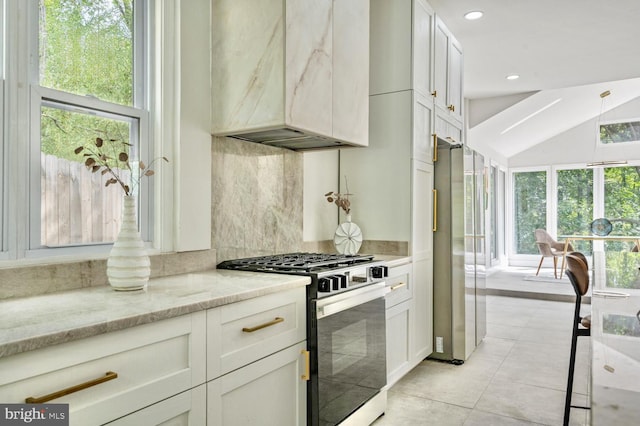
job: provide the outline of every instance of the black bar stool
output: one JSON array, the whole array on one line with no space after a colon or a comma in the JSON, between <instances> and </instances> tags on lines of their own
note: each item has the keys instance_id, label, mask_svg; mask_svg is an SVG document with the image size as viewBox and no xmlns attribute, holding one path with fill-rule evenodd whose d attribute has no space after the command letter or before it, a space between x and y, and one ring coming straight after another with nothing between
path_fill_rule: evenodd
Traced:
<instances>
[{"instance_id":1,"label":"black bar stool","mask_svg":"<svg viewBox=\"0 0 640 426\"><path fill-rule=\"evenodd\" d=\"M577 340L578 336L590 336L591 315L580 317L580 312L582 296L587 293L589 286L589 272L587 260L583 254L579 252L572 252L566 255L567 267L565 272L569 279L573 287L576 294L575 306L573 320L570 360L565 403L563 425L567 426L569 422L571 407L576 408L589 409L589 407L577 406L572 406L571 403L576 354Z\"/></svg>"}]
</instances>

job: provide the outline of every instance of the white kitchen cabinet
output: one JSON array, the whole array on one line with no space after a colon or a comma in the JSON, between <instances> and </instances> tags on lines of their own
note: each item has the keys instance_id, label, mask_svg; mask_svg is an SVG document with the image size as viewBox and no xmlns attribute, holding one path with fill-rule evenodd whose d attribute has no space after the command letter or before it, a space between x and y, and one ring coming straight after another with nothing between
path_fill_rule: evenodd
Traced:
<instances>
[{"instance_id":1,"label":"white kitchen cabinet","mask_svg":"<svg viewBox=\"0 0 640 426\"><path fill-rule=\"evenodd\" d=\"M412 253L413 279L412 318L413 329L411 331L411 358L416 365L433 352L433 218L434 206L433 183L434 174L433 165L414 160L413 167L413 192L412 233L413 237L411 247Z\"/></svg>"},{"instance_id":2,"label":"white kitchen cabinet","mask_svg":"<svg viewBox=\"0 0 640 426\"><path fill-rule=\"evenodd\" d=\"M308 371L308 353L306 349L306 292L303 287L289 290L210 309L207 313L207 425L304 425L306 421L306 395Z\"/></svg>"},{"instance_id":3,"label":"white kitchen cabinet","mask_svg":"<svg viewBox=\"0 0 640 426\"><path fill-rule=\"evenodd\" d=\"M425 96L414 90L413 113L413 153L412 155L413 159L427 163L432 163L435 143L433 136L433 101L430 96Z\"/></svg>"},{"instance_id":4,"label":"white kitchen cabinet","mask_svg":"<svg viewBox=\"0 0 640 426\"><path fill-rule=\"evenodd\" d=\"M296 288L207 310L207 380L210 380L306 339L306 297L304 288Z\"/></svg>"},{"instance_id":5,"label":"white kitchen cabinet","mask_svg":"<svg viewBox=\"0 0 640 426\"><path fill-rule=\"evenodd\" d=\"M7 403L24 403L26 398L32 397L49 400L53 403L69 403L70 424L83 426L106 423L192 388L205 382L205 359L206 353L205 312L191 314L27 352L0 359L0 401ZM87 384L86 388L62 396L50 398L45 397L80 384Z\"/></svg>"},{"instance_id":6,"label":"white kitchen cabinet","mask_svg":"<svg viewBox=\"0 0 640 426\"><path fill-rule=\"evenodd\" d=\"M411 314L411 301L407 301L386 309L386 322L387 330L386 334L387 342L387 388L392 386L415 366L411 356L411 325L412 321Z\"/></svg>"},{"instance_id":7,"label":"white kitchen cabinet","mask_svg":"<svg viewBox=\"0 0 640 426\"><path fill-rule=\"evenodd\" d=\"M135 426L146 425L169 426L200 426L206 424L206 385L202 384L194 388L164 400L109 423L108 426Z\"/></svg>"},{"instance_id":8,"label":"white kitchen cabinet","mask_svg":"<svg viewBox=\"0 0 640 426\"><path fill-rule=\"evenodd\" d=\"M289 426L306 424L306 382L301 378L307 368L304 353L307 344L302 342L213 380L207 383L207 426L236 425Z\"/></svg>"},{"instance_id":9,"label":"white kitchen cabinet","mask_svg":"<svg viewBox=\"0 0 640 426\"><path fill-rule=\"evenodd\" d=\"M413 296L412 263L402 265L389 268L389 275L386 282L390 292L385 296L386 308L386 334L387 356L387 387L393 386L397 381L415 366L411 357L411 329L412 325L411 310L411 301Z\"/></svg>"},{"instance_id":10,"label":"white kitchen cabinet","mask_svg":"<svg viewBox=\"0 0 640 426\"><path fill-rule=\"evenodd\" d=\"M212 99L212 132L216 135L241 135L272 130L282 130L281 137L307 134L340 140L352 145L367 146L368 51L369 4L367 0L319 0L311 2L300 0L265 0L258 2L250 0L214 0L212 8Z\"/></svg>"},{"instance_id":11,"label":"white kitchen cabinet","mask_svg":"<svg viewBox=\"0 0 640 426\"><path fill-rule=\"evenodd\" d=\"M434 99L436 110L443 115L459 122L463 124L463 56L462 47L440 18L436 15L435 19L434 36L434 68L433 72L434 80Z\"/></svg>"},{"instance_id":12,"label":"white kitchen cabinet","mask_svg":"<svg viewBox=\"0 0 640 426\"><path fill-rule=\"evenodd\" d=\"M459 144L463 143L463 135L462 124L455 121L448 117L440 111L437 111L435 115L434 126L434 133L437 137L447 141L452 144Z\"/></svg>"},{"instance_id":13,"label":"white kitchen cabinet","mask_svg":"<svg viewBox=\"0 0 640 426\"><path fill-rule=\"evenodd\" d=\"M371 0L370 25L371 62L370 73L370 95L374 95L413 89L425 96L431 96L432 88L432 55L433 11L430 5L424 0Z\"/></svg>"}]
</instances>

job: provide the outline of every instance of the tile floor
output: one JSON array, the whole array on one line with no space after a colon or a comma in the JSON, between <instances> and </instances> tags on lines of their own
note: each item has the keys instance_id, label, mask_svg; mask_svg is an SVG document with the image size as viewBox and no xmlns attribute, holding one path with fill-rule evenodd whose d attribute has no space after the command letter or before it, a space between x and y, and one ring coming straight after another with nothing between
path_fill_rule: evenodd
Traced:
<instances>
[{"instance_id":1,"label":"tile floor","mask_svg":"<svg viewBox=\"0 0 640 426\"><path fill-rule=\"evenodd\" d=\"M487 296L487 336L465 363L459 366L426 359L389 390L387 413L375 422L374 426L457 425L561 425L562 421L570 346L573 306L571 302L518 297L502 296L499 291ZM589 368L589 338L579 338L574 385L574 404L582 405L586 403ZM505 270L489 276L487 287L539 288L544 285L537 282L523 281L523 270ZM589 410L571 409L571 425L589 425L588 415ZM551 282L552 290L564 284Z\"/></svg>"}]
</instances>

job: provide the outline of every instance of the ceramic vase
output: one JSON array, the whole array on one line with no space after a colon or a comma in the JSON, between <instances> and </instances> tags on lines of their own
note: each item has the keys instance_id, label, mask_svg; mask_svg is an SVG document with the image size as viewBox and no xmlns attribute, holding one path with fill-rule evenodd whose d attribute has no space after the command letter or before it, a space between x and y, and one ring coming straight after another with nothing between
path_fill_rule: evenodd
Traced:
<instances>
[{"instance_id":1,"label":"ceramic vase","mask_svg":"<svg viewBox=\"0 0 640 426\"><path fill-rule=\"evenodd\" d=\"M351 221L351 215L347 213L346 221L340 224L336 230L334 236L334 245L338 253L346 255L353 255L357 254L361 246L363 239L361 230L358 225Z\"/></svg>"},{"instance_id":2,"label":"ceramic vase","mask_svg":"<svg viewBox=\"0 0 640 426\"><path fill-rule=\"evenodd\" d=\"M109 282L113 289L120 291L140 290L146 288L150 275L150 260L137 226L137 201L135 196L125 196L123 200L123 207L121 228L107 261L107 274Z\"/></svg>"}]
</instances>

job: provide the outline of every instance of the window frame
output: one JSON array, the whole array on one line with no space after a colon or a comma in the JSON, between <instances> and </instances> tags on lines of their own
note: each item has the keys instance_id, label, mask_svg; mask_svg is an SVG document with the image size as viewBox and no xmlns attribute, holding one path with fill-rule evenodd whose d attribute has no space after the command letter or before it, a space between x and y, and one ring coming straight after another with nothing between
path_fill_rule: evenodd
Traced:
<instances>
[{"instance_id":1,"label":"window frame","mask_svg":"<svg viewBox=\"0 0 640 426\"><path fill-rule=\"evenodd\" d=\"M152 15L147 9L153 6L146 0L134 0L133 65L133 98L131 107L101 100L94 97L78 95L39 85L39 63L36 59L30 62L30 153L29 241L25 257L39 257L51 255L50 250L57 254L73 254L90 246L105 246L110 249L112 243L101 243L61 247L43 247L40 240L41 217L40 140L41 107L47 103L63 104L69 109L79 108L87 110L93 110L99 113L112 114L129 117L138 120L137 133L133 135L132 143L136 146L135 150L141 159L148 164L153 156L149 117L151 111L148 93L154 85L148 70L148 53L150 43L148 27L150 20L146 18ZM147 209L138 208L138 221L143 240L151 247L153 223ZM34 10L30 16L30 24L35 32L31 38L31 57L38 57L39 27L39 10ZM148 185L140 185L138 192L139 206L147 206L153 202L153 194ZM38 0L30 2L34 7L38 7Z\"/></svg>"},{"instance_id":2,"label":"window frame","mask_svg":"<svg viewBox=\"0 0 640 426\"><path fill-rule=\"evenodd\" d=\"M640 146L640 139L632 141L628 141L608 143L603 143L600 136L600 128L605 125L614 124L625 123L640 122L640 118L626 118L624 119L608 120L596 123L597 147L605 147L607 150L609 147L622 146L629 146L631 147L636 146Z\"/></svg>"},{"instance_id":3,"label":"window frame","mask_svg":"<svg viewBox=\"0 0 640 426\"><path fill-rule=\"evenodd\" d=\"M509 204L508 208L509 210L507 229L509 235L507 239L508 243L508 264L511 266L536 266L540 259L539 255L521 254L515 253L514 192L514 174L521 172L545 171L547 175L547 229L553 236L557 235L557 171L562 170L584 168L584 164L558 164L551 166L517 167L509 169L509 185L508 194ZM601 217L604 217L604 199L606 195L604 192L604 167L594 167L593 172L593 219ZM603 241L593 241L593 251L603 250ZM640 161L629 161L629 163L621 167L633 167L640 166Z\"/></svg>"},{"instance_id":4,"label":"window frame","mask_svg":"<svg viewBox=\"0 0 640 426\"><path fill-rule=\"evenodd\" d=\"M7 194L8 188L6 183L5 172L6 168L5 164L8 157L5 147L5 123L4 119L5 115L5 95L6 73L4 60L5 56L6 24L5 26L5 0L0 0L0 152L2 155L0 162L0 186L3 195L0 198L0 260L4 257L5 250L7 243L4 230L8 227L7 218L7 213L5 207L5 198L4 194Z\"/></svg>"},{"instance_id":5,"label":"window frame","mask_svg":"<svg viewBox=\"0 0 640 426\"><path fill-rule=\"evenodd\" d=\"M4 19L4 34L0 34L5 59L4 78L4 101L0 107L0 122L1 126L0 147L3 151L3 162L0 166L0 185L4 185L0 207L2 211L0 235L0 261L5 265L20 264L32 258L37 265L44 258L57 258L90 259L107 257L112 243L48 248L40 246L40 109L42 100L60 102L139 118L140 159L149 163L149 158L165 155L172 150L172 141L163 136L165 129L172 130L175 123L158 127L158 111L162 114L162 94L178 75L173 68L162 74L151 64L167 66L164 61L174 58L164 54L160 44L165 38L174 39L178 27L172 24L177 9L177 3L169 2L172 7L158 6L152 0L138 0L134 1L135 39L140 42L134 42L134 70L133 107L120 105L39 86L38 61L38 0L4 2L0 0L0 18ZM172 206L173 187L166 188L166 182L173 181L162 173L166 166L158 165L154 179L142 179L139 189L139 219L141 234L150 253L172 250L173 238L159 238L160 232L173 226L168 220L173 220L173 215L154 213ZM1 144L11 139L11 144Z\"/></svg>"}]
</instances>

